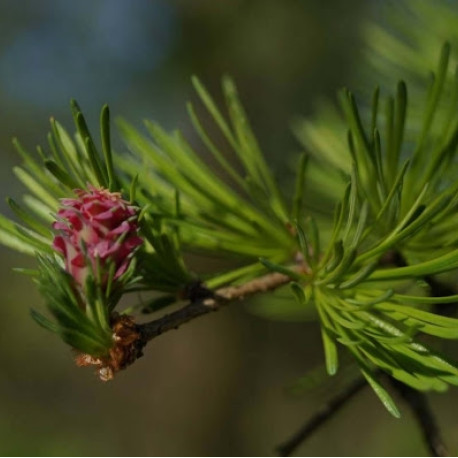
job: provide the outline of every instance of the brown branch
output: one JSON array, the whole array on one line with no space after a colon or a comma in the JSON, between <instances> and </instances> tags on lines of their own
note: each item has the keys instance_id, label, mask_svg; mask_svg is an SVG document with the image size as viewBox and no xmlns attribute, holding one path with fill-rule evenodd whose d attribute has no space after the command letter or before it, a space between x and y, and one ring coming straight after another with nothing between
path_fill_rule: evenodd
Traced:
<instances>
[{"instance_id":1,"label":"brown branch","mask_svg":"<svg viewBox=\"0 0 458 458\"><path fill-rule=\"evenodd\" d=\"M306 440L321 426L326 422L344 406L349 401L365 387L368 385L364 378L359 378L342 391L332 398L317 411L293 436L281 445L277 447L278 452L280 456L291 456L300 445L302 443Z\"/></svg>"},{"instance_id":2,"label":"brown branch","mask_svg":"<svg viewBox=\"0 0 458 458\"><path fill-rule=\"evenodd\" d=\"M148 342L162 334L178 327L198 317L217 310L221 307L234 301L243 299L254 294L273 290L292 281L289 276L279 273L271 273L237 286L230 286L218 289L214 291L199 282L188 286L184 292L185 297L190 300L189 304L174 312L165 315L160 318L144 324L135 324L130 316L120 319L117 315L113 317L113 334L114 344L109 353L106 357L96 358L86 354L77 353L76 360L79 366L94 366L98 369L99 378L104 381L111 380L118 371L124 369L144 354L143 350ZM297 274L306 271L305 265L298 265L292 268Z\"/></svg>"},{"instance_id":3,"label":"brown branch","mask_svg":"<svg viewBox=\"0 0 458 458\"><path fill-rule=\"evenodd\" d=\"M191 301L188 305L172 313L166 315L156 320L137 326L145 346L148 341L166 332L177 328L182 325L198 317L217 310L228 303L262 292L273 290L291 281L290 277L280 273L271 273L238 286L231 286L212 291L203 287L200 288L196 298Z\"/></svg>"},{"instance_id":4,"label":"brown branch","mask_svg":"<svg viewBox=\"0 0 458 458\"><path fill-rule=\"evenodd\" d=\"M391 382L397 391L409 406L422 432L423 439L431 456L442 457L446 457L451 456L448 451L446 446L442 438L434 416L425 395L412 388L391 378Z\"/></svg>"}]
</instances>

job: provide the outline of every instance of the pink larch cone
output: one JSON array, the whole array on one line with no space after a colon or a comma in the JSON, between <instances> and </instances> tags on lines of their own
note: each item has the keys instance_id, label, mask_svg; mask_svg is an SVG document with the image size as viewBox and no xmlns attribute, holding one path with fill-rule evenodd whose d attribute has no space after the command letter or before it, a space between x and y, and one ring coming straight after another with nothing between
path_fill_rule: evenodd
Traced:
<instances>
[{"instance_id":1,"label":"pink larch cone","mask_svg":"<svg viewBox=\"0 0 458 458\"><path fill-rule=\"evenodd\" d=\"M137 209L121 198L120 193L90 187L88 191L75 189L76 199L61 199L62 207L57 214L57 220L52 227L59 232L53 240L53 247L64 256L66 270L83 289L88 275L95 275L98 268L102 287L107 282L110 265L114 263L114 279L119 278L127 269L131 261L134 250L142 243L142 239L137 235L138 229L137 219L138 215Z\"/></svg>"}]
</instances>

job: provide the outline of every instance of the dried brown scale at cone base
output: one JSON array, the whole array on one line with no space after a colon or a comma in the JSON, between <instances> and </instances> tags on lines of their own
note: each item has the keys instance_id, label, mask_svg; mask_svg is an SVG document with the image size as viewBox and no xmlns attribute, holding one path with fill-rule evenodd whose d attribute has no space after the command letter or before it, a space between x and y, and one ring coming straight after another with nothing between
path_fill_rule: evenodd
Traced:
<instances>
[{"instance_id":1,"label":"dried brown scale at cone base","mask_svg":"<svg viewBox=\"0 0 458 458\"><path fill-rule=\"evenodd\" d=\"M94 366L99 367L97 371L99 378L103 381L108 381L114 378L114 375L131 364L143 355L142 350L145 344L138 327L130 316L114 314L112 319L113 339L114 343L107 356L97 358L87 354L78 354L75 359L77 366Z\"/></svg>"}]
</instances>

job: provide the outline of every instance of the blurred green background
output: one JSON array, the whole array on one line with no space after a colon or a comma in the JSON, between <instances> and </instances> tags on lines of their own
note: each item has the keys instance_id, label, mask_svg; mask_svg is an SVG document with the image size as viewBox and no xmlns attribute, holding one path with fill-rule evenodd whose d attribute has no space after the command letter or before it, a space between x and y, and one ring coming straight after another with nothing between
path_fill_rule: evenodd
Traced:
<instances>
[{"instance_id":1,"label":"blurred green background","mask_svg":"<svg viewBox=\"0 0 458 458\"><path fill-rule=\"evenodd\" d=\"M49 116L54 116L70 128L69 98L76 98L94 127L102 104L108 101L115 116L122 115L139 126L143 117L153 118L169 128L179 127L192 139L190 124L186 121L185 101L193 97L189 77L196 73L216 96L221 75L227 72L234 76L258 137L279 181L288 187L298 146L289 130L290 120L296 114L311 115L317 98L331 96L337 88L357 80L362 50L361 25L368 17L377 20L376 2L357 0L82 0L75 2L52 0L1 0L0 7L0 113L1 195L19 197L22 191L10 169L19 162L10 142L15 135L29 148L45 143ZM14 266L31 265L30 260L0 246L1 265L0 350L0 455L273 455L275 446L288 437L326 398L326 394L291 397L284 387L322 362L321 340L316 323L278 323L247 314L251 304L236 304L157 339L147 347L144 357L112 382L103 384L88 370L75 368L69 348L29 319L29 308L42 303L30 280L11 271ZM426 455L420 436L405 407L402 421L392 419L368 388L298 450L301 455ZM458 450L458 418L450 406L457 405L456 391L430 397L444 435L452 450ZM3 199L0 210L9 215Z\"/></svg>"}]
</instances>

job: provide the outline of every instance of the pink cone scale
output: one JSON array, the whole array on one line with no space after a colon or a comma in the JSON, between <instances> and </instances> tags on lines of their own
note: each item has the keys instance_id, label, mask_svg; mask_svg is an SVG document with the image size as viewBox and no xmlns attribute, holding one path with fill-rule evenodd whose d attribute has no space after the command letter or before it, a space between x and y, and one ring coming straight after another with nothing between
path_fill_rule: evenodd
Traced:
<instances>
[{"instance_id":1,"label":"pink cone scale","mask_svg":"<svg viewBox=\"0 0 458 458\"><path fill-rule=\"evenodd\" d=\"M54 237L53 248L64 256L66 271L74 278L77 284L84 288L88 275L95 275L98 269L101 286L105 286L111 266L114 265L114 280L118 279L128 268L136 248L142 244L142 240L138 235L138 209L122 199L120 193L89 186L89 190L74 190L76 198L61 199L61 206L57 214L57 221L53 223L53 228L59 233Z\"/></svg>"}]
</instances>

